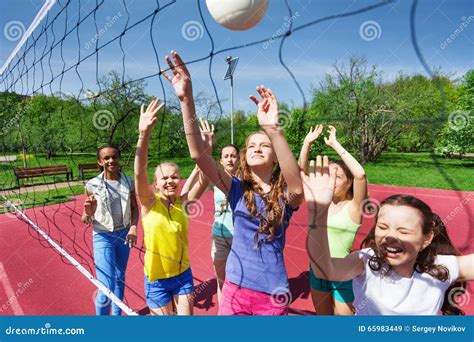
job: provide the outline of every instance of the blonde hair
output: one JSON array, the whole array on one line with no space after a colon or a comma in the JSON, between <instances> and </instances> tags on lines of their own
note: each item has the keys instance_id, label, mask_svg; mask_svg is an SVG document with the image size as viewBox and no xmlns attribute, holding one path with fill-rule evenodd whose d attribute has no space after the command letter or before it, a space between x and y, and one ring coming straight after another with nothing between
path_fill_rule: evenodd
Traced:
<instances>
[{"instance_id":1,"label":"blonde hair","mask_svg":"<svg viewBox=\"0 0 474 342\"><path fill-rule=\"evenodd\" d=\"M162 167L166 166L170 166L174 167L177 171L179 176L180 176L180 172L179 167L176 163L170 161L166 161L157 165L154 172L154 184L156 184L157 180L157 172L161 172Z\"/></svg>"}]
</instances>

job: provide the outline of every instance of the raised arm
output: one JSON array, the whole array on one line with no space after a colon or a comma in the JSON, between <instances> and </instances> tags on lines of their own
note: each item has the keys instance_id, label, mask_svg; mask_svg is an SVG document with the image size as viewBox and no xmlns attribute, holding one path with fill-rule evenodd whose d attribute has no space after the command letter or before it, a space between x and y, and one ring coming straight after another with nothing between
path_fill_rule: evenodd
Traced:
<instances>
[{"instance_id":1,"label":"raised arm","mask_svg":"<svg viewBox=\"0 0 474 342\"><path fill-rule=\"evenodd\" d=\"M184 197L192 201L198 200L205 191L209 184L209 180L207 178L202 172L198 166L196 165L184 186L181 193L181 197ZM208 121L200 119L200 128L201 137L205 145L206 151L209 155L212 155L212 151L215 141L215 129L214 124L210 125Z\"/></svg>"},{"instance_id":2,"label":"raised arm","mask_svg":"<svg viewBox=\"0 0 474 342\"><path fill-rule=\"evenodd\" d=\"M144 105L141 106L139 125L139 139L137 145L134 166L136 192L142 206L147 211L153 207L155 199L154 195L150 188L147 171L148 163L148 150L152 127L157 122L156 114L163 108L164 104L162 102L158 107L159 99L154 99L149 105L146 111L144 109Z\"/></svg>"},{"instance_id":3,"label":"raised arm","mask_svg":"<svg viewBox=\"0 0 474 342\"><path fill-rule=\"evenodd\" d=\"M278 121L278 104L276 98L273 94L270 89L261 86L256 88L261 97L261 100L254 96L250 96L250 99L258 106L257 117L260 125L263 131L267 134L271 141L275 152L284 178L288 187L288 197L290 206L294 208L298 207L304 199L303 187L300 175L300 169L292 152L285 138L283 130Z\"/></svg>"},{"instance_id":4,"label":"raised arm","mask_svg":"<svg viewBox=\"0 0 474 342\"><path fill-rule=\"evenodd\" d=\"M311 147L314 142L315 142L322 132L323 128L322 124L314 126L314 130L311 126L310 130L304 139L302 147L298 161L298 164L301 170L303 170L307 175L307 169L309 156Z\"/></svg>"},{"instance_id":5,"label":"raised arm","mask_svg":"<svg viewBox=\"0 0 474 342\"><path fill-rule=\"evenodd\" d=\"M173 77L161 69L163 76L169 80L174 88L181 105L184 126L187 142L191 157L195 161L206 177L222 191L227 195L231 185L231 176L218 168L217 164L213 159L206 151L205 145L201 139L196 116L192 90L192 84L190 74L180 56L174 51L172 51L173 62L167 55L166 60L173 74Z\"/></svg>"},{"instance_id":6,"label":"raised arm","mask_svg":"<svg viewBox=\"0 0 474 342\"><path fill-rule=\"evenodd\" d=\"M308 177L302 170L301 175L303 180L305 197L308 207L308 229L307 250L311 267L316 276L327 280L336 281L345 281L350 280L361 274L364 269L363 261L355 251L344 258L331 258L330 253L327 230L328 209L334 195L335 187L336 175L330 171L328 157L324 156L322 164L321 156L317 156L316 163L316 172L314 161L310 162L310 172Z\"/></svg>"},{"instance_id":7,"label":"raised arm","mask_svg":"<svg viewBox=\"0 0 474 342\"><path fill-rule=\"evenodd\" d=\"M473 281L474 279L474 254L467 254L469 255L459 256L457 257L459 266L459 273L458 280L461 281Z\"/></svg>"},{"instance_id":8,"label":"raised arm","mask_svg":"<svg viewBox=\"0 0 474 342\"><path fill-rule=\"evenodd\" d=\"M337 140L336 135L336 128L332 126L329 126L329 138L324 138L326 144L330 147L335 150L354 177L352 205L350 209L350 213L351 219L355 222L359 222L362 214L361 209L362 205L360 204L367 198L368 190L367 180L365 172L361 164L347 151L344 148Z\"/></svg>"}]
</instances>

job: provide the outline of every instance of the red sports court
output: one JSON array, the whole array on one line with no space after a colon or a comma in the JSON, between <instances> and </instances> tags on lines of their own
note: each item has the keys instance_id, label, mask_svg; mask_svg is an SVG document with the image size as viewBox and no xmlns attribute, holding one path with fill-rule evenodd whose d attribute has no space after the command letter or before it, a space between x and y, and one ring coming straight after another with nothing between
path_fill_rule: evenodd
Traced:
<instances>
[{"instance_id":1,"label":"red sports court","mask_svg":"<svg viewBox=\"0 0 474 342\"><path fill-rule=\"evenodd\" d=\"M94 300L97 289L91 282L54 249L29 225L11 214L2 214L0 218L0 238L2 246L0 253L0 315L95 315ZM453 243L463 254L474 253L473 226L474 192L396 187L392 186L370 185L369 190L371 198L380 201L392 194L401 193L417 196L430 205L445 221ZM217 315L217 294L210 253L211 227L213 219L213 194L207 191L196 206L189 227L189 251L195 286L195 315ZM89 271L94 274L91 227L81 223L83 196L77 196L73 202L25 210L25 214ZM308 272L309 263L305 248L307 211L304 205L293 216L287 235L285 258L290 281L291 295L290 315L314 315L310 294ZM139 314L147 314L143 288L143 262L144 250L142 235L139 227L139 243L131 253L127 271L127 285L124 302ZM467 315L474 315L474 303L470 300L474 287L471 282L466 293L455 298ZM373 223L373 218L366 218L356 238L353 248L357 248Z\"/></svg>"}]
</instances>

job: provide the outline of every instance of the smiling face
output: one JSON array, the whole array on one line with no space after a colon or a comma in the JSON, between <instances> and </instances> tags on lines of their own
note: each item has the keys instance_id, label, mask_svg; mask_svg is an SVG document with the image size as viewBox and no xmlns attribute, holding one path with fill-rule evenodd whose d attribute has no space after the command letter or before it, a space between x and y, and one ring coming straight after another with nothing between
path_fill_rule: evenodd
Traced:
<instances>
[{"instance_id":1,"label":"smiling face","mask_svg":"<svg viewBox=\"0 0 474 342\"><path fill-rule=\"evenodd\" d=\"M250 168L272 168L277 161L277 159L273 149L273 147L269 138L266 134L258 132L248 137L246 145L246 161Z\"/></svg>"},{"instance_id":2,"label":"smiling face","mask_svg":"<svg viewBox=\"0 0 474 342\"><path fill-rule=\"evenodd\" d=\"M234 174L238 167L239 155L239 154L235 147L231 146L227 146L222 149L221 154L220 163L228 173L233 174Z\"/></svg>"},{"instance_id":3,"label":"smiling face","mask_svg":"<svg viewBox=\"0 0 474 342\"><path fill-rule=\"evenodd\" d=\"M119 163L120 158L119 153L116 148L108 147L100 149L98 159L98 164L103 168L106 173L115 175L119 173L120 169L120 161Z\"/></svg>"},{"instance_id":4,"label":"smiling face","mask_svg":"<svg viewBox=\"0 0 474 342\"><path fill-rule=\"evenodd\" d=\"M164 164L159 165L155 171L155 189L159 192L160 196L169 199L171 199L178 195L180 179L179 169L173 164L168 164L164 163Z\"/></svg>"},{"instance_id":5,"label":"smiling face","mask_svg":"<svg viewBox=\"0 0 474 342\"><path fill-rule=\"evenodd\" d=\"M398 273L403 276L410 276L413 272L415 262L419 253L431 243L433 236L433 231L424 236L422 228L423 224L421 213L418 209L409 206L384 204L379 210L375 231L375 242L378 249L385 254L387 263Z\"/></svg>"}]
</instances>

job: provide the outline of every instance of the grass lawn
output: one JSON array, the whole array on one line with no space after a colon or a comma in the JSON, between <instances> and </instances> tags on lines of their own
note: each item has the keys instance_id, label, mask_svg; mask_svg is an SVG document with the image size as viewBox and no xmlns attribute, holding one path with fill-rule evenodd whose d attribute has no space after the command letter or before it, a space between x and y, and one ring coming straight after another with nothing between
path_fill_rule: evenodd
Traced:
<instances>
[{"instance_id":1,"label":"grass lawn","mask_svg":"<svg viewBox=\"0 0 474 342\"><path fill-rule=\"evenodd\" d=\"M474 191L474 159L445 159L429 153L393 153L387 152L376 162L370 163L364 166L370 184L379 184L429 188ZM69 196L83 193L83 186L73 186L65 188L27 194L16 197L8 197L13 201L21 201L24 208L33 206L53 204L70 200ZM72 170L76 180L78 173L76 164L95 162L95 154L77 154L70 156L61 155L49 160L39 156L28 159L28 168L42 165L68 165ZM9 189L16 185L12 167L22 167L22 160L18 159L15 163L6 163L0 164L0 189ZM195 164L190 158L180 157L178 158L161 158L160 161L171 160L178 164L183 178L187 178ZM65 181L65 176L57 176L55 177L41 177L24 180L21 183L27 185L48 183L56 181ZM148 175L151 183L154 168L158 163L158 157L151 157L149 162ZM127 175L132 175L133 157L128 165L123 166ZM122 156L122 164L126 162L126 157ZM91 177L95 174L91 173L85 177ZM0 213L6 210L0 208ZM330 158L335 156L330 154Z\"/></svg>"}]
</instances>

